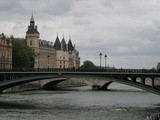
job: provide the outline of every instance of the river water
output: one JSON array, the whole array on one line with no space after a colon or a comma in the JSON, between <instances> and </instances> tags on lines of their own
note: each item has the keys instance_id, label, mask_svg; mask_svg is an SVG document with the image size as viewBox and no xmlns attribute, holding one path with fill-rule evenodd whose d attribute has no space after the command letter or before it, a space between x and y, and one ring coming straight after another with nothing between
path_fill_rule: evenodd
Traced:
<instances>
[{"instance_id":1,"label":"river water","mask_svg":"<svg viewBox=\"0 0 160 120\"><path fill-rule=\"evenodd\" d=\"M109 87L110 91L92 91L90 87L86 86L82 87L75 87L63 89L55 91L42 91L44 90L27 91L14 93L0 94L0 120L145 120L148 113L152 114L160 112L160 96L131 87L120 84L112 83Z\"/></svg>"}]
</instances>

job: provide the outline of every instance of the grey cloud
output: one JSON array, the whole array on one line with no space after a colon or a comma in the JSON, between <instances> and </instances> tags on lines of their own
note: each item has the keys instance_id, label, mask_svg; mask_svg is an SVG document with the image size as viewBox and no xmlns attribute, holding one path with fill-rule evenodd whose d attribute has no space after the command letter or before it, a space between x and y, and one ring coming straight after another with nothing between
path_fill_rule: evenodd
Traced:
<instances>
[{"instance_id":1,"label":"grey cloud","mask_svg":"<svg viewBox=\"0 0 160 120\"><path fill-rule=\"evenodd\" d=\"M82 57L82 60L89 59L94 61L98 66L99 62L98 57L99 51L107 54L111 57L108 61L111 65L131 67L136 64L136 67L142 67L142 61L148 59L143 65L144 66L154 65L157 60L158 63L157 57L160 56L160 19L158 11L160 11L160 6L159 1L155 0L99 0L41 0L0 0L0 11L1 15L0 20L0 27L6 31L6 34L10 34L14 33L14 36L23 35L19 37L24 37L27 26L29 23L31 12L33 10L36 22L36 25L38 25L38 30L40 31L42 39L46 39L50 40L56 37L57 32L61 33L70 34L70 32L73 36L73 43L75 43ZM10 27L5 27L4 28L5 24L12 26ZM137 58L141 60L136 60Z\"/></svg>"},{"instance_id":2,"label":"grey cloud","mask_svg":"<svg viewBox=\"0 0 160 120\"><path fill-rule=\"evenodd\" d=\"M66 0L68 1L64 0L57 0L51 1L53 0L47 0L46 3L46 5L43 9L43 11L47 12L51 15L59 16L66 15L71 11L74 6L74 1L72 0Z\"/></svg>"},{"instance_id":3,"label":"grey cloud","mask_svg":"<svg viewBox=\"0 0 160 120\"><path fill-rule=\"evenodd\" d=\"M114 8L114 5L109 2L107 2L105 1L103 5L106 7Z\"/></svg>"},{"instance_id":4,"label":"grey cloud","mask_svg":"<svg viewBox=\"0 0 160 120\"><path fill-rule=\"evenodd\" d=\"M88 15L85 11L81 10L83 11L76 11L72 12L72 15L77 18L78 17L82 17L83 19L83 17Z\"/></svg>"},{"instance_id":5,"label":"grey cloud","mask_svg":"<svg viewBox=\"0 0 160 120\"><path fill-rule=\"evenodd\" d=\"M92 22L90 20L86 19L87 20L83 19L74 19L73 24L78 25L83 25L92 24Z\"/></svg>"},{"instance_id":6,"label":"grey cloud","mask_svg":"<svg viewBox=\"0 0 160 120\"><path fill-rule=\"evenodd\" d=\"M46 30L48 28L46 27L48 26L44 25L43 24L42 29Z\"/></svg>"},{"instance_id":7,"label":"grey cloud","mask_svg":"<svg viewBox=\"0 0 160 120\"><path fill-rule=\"evenodd\" d=\"M20 4L18 4L20 3L15 1L17 0L11 0L5 1L7 0L1 0L0 3L0 11L2 12L6 11L4 12L9 11L15 11L21 8Z\"/></svg>"},{"instance_id":8,"label":"grey cloud","mask_svg":"<svg viewBox=\"0 0 160 120\"><path fill-rule=\"evenodd\" d=\"M17 13L22 15L27 14L31 14L32 11L35 12L45 13L46 14L58 16L60 15L64 15L71 11L74 5L74 1L72 0L45 0L47 1L41 0L35 0L37 1L29 0L19 0L21 1L17 0L1 0L0 3L0 12L6 14L6 13L10 13L10 15L15 14Z\"/></svg>"}]
</instances>

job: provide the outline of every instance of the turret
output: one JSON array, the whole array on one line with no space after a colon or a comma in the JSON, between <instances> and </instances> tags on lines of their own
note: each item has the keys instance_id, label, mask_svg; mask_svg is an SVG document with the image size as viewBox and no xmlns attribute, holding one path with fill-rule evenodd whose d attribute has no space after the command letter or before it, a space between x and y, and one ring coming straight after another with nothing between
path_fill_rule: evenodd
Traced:
<instances>
[{"instance_id":1,"label":"turret","mask_svg":"<svg viewBox=\"0 0 160 120\"><path fill-rule=\"evenodd\" d=\"M61 44L59 40L58 36L58 34L55 42L54 45L55 50L61 50Z\"/></svg>"},{"instance_id":2,"label":"turret","mask_svg":"<svg viewBox=\"0 0 160 120\"><path fill-rule=\"evenodd\" d=\"M35 34L39 35L39 33L37 29L37 26L35 26L35 21L34 20L33 13L30 20L30 26L29 24L28 29L26 33L29 34Z\"/></svg>"},{"instance_id":3,"label":"turret","mask_svg":"<svg viewBox=\"0 0 160 120\"><path fill-rule=\"evenodd\" d=\"M68 51L72 51L73 50L73 46L71 40L72 39L69 39L68 46Z\"/></svg>"},{"instance_id":4,"label":"turret","mask_svg":"<svg viewBox=\"0 0 160 120\"><path fill-rule=\"evenodd\" d=\"M39 52L39 33L37 29L37 25L36 27L35 24L33 13L30 20L30 26L29 24L28 29L26 33L26 42L28 46L34 50L37 55ZM34 68L38 68L38 58L35 58L35 63Z\"/></svg>"},{"instance_id":5,"label":"turret","mask_svg":"<svg viewBox=\"0 0 160 120\"><path fill-rule=\"evenodd\" d=\"M66 43L64 37L63 38L61 42L61 48L64 52L65 51L67 50L66 45Z\"/></svg>"}]
</instances>

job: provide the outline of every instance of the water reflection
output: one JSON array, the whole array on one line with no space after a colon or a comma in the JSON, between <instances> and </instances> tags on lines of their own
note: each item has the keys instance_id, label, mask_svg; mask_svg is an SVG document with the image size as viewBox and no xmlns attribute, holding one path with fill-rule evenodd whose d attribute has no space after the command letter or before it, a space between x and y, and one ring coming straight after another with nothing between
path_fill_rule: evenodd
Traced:
<instances>
[{"instance_id":1,"label":"water reflection","mask_svg":"<svg viewBox=\"0 0 160 120\"><path fill-rule=\"evenodd\" d=\"M0 101L0 109L35 109L37 108L33 105L29 104L27 104L27 101L22 103L13 102L12 100L12 102L8 102Z\"/></svg>"}]
</instances>

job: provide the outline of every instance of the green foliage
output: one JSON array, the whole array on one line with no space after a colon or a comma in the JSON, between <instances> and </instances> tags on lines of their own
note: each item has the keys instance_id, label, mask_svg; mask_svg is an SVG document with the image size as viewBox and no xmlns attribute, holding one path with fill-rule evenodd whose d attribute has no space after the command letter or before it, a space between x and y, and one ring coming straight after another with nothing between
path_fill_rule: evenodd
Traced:
<instances>
[{"instance_id":1,"label":"green foliage","mask_svg":"<svg viewBox=\"0 0 160 120\"><path fill-rule=\"evenodd\" d=\"M25 41L18 39L14 39L13 35L11 38L12 40L12 57L13 63L12 63L14 68L33 68L34 66L34 62L35 56L36 56L34 51L25 44Z\"/></svg>"},{"instance_id":2,"label":"green foliage","mask_svg":"<svg viewBox=\"0 0 160 120\"><path fill-rule=\"evenodd\" d=\"M97 68L96 65L91 61L87 60L85 61L84 61L82 66L80 67L83 69L96 69Z\"/></svg>"}]
</instances>

